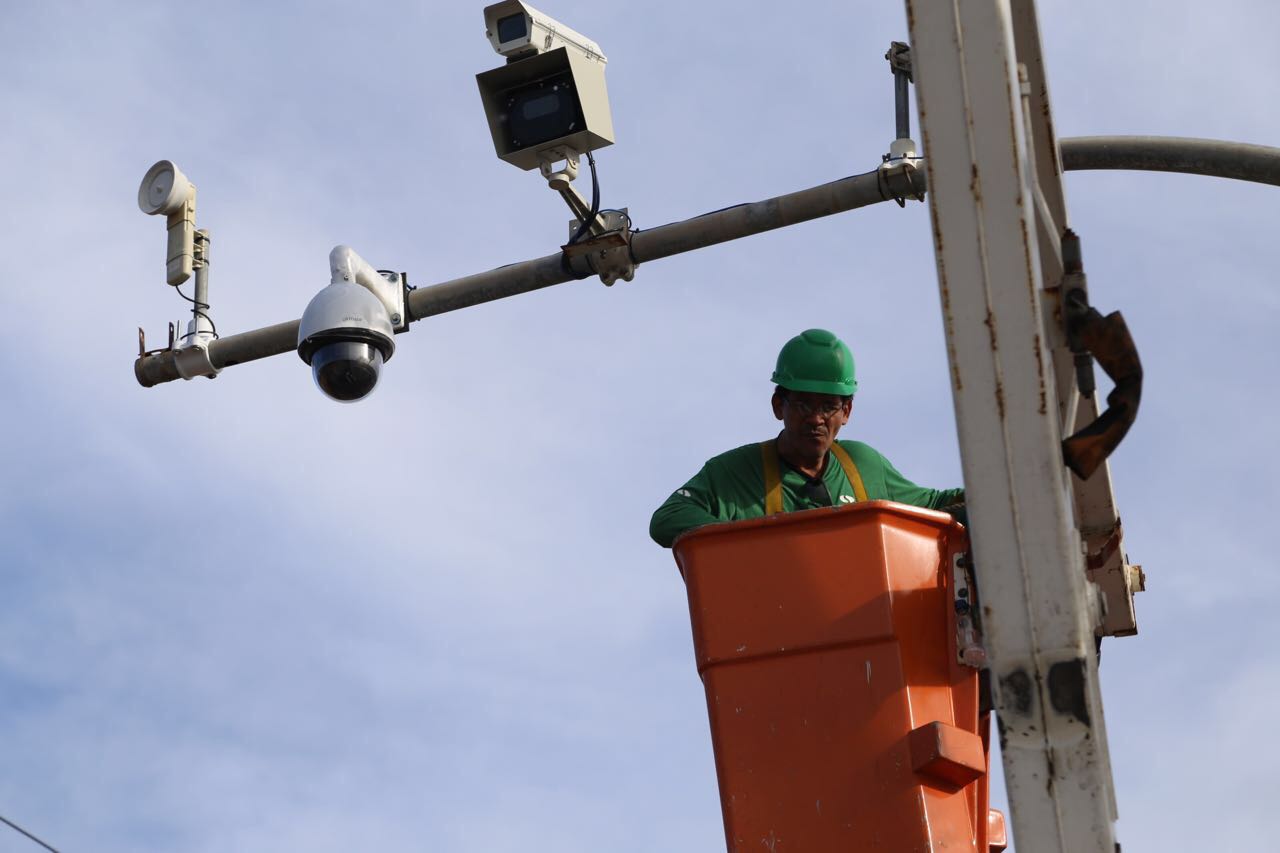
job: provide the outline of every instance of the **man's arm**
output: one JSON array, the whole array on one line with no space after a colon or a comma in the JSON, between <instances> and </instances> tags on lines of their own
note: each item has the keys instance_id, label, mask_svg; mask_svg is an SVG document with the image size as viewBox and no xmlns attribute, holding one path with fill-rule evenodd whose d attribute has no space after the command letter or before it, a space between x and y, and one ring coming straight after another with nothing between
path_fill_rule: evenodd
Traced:
<instances>
[{"instance_id":1,"label":"man's arm","mask_svg":"<svg viewBox=\"0 0 1280 853\"><path fill-rule=\"evenodd\" d=\"M654 541L663 547L669 548L680 534L692 528L720 521L718 504L709 486L706 466L701 470L682 487L672 494L653 514L650 526L650 534Z\"/></svg>"},{"instance_id":2,"label":"man's arm","mask_svg":"<svg viewBox=\"0 0 1280 853\"><path fill-rule=\"evenodd\" d=\"M885 484L891 500L914 506L933 509L940 509L964 502L964 488L944 489L934 489L917 485L909 480L896 469L888 460L884 458Z\"/></svg>"}]
</instances>

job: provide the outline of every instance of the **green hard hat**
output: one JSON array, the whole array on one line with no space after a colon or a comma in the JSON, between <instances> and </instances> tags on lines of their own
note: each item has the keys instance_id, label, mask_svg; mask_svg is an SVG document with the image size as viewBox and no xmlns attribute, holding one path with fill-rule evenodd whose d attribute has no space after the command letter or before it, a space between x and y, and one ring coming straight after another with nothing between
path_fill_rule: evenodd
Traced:
<instances>
[{"instance_id":1,"label":"green hard hat","mask_svg":"<svg viewBox=\"0 0 1280 853\"><path fill-rule=\"evenodd\" d=\"M789 340L779 353L776 368L772 376L772 382L788 390L850 397L857 391L854 357L847 345L831 332L821 329L810 329Z\"/></svg>"}]
</instances>

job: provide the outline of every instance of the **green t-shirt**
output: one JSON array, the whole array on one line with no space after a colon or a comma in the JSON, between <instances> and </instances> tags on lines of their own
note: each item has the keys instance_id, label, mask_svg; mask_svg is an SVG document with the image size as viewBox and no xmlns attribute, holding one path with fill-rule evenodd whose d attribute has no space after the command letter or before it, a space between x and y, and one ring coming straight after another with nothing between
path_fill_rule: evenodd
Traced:
<instances>
[{"instance_id":1,"label":"green t-shirt","mask_svg":"<svg viewBox=\"0 0 1280 853\"><path fill-rule=\"evenodd\" d=\"M660 545L669 548L680 534L690 529L707 524L761 517L765 515L765 487L760 444L752 443L711 458L697 474L667 499L653 514L649 534ZM839 444L847 451L857 467L869 500L889 500L920 507L938 509L964 501L962 489L937 490L916 485L897 471L889 461L876 450L861 442L840 440ZM854 491L837 459L829 451L822 478L826 494L810 485L807 476L779 460L784 511L795 511L855 502Z\"/></svg>"}]
</instances>

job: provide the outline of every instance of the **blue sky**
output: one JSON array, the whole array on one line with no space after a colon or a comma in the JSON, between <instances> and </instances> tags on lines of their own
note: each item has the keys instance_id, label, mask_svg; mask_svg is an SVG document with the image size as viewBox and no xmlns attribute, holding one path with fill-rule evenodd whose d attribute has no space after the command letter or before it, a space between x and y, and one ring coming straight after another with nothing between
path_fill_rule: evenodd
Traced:
<instances>
[{"instance_id":1,"label":"blue sky","mask_svg":"<svg viewBox=\"0 0 1280 853\"><path fill-rule=\"evenodd\" d=\"M199 188L199 224L212 230L211 312L223 334L296 318L328 276L327 251L340 242L424 285L552 252L565 239L567 210L539 179L495 159L472 77L500 62L483 36L482 3L233 3L6 3L0 64L0 252L9 270L0 293L0 377L11 401L1 422L0 729L7 736L0 811L66 851L192 850L707 851L724 845L711 754L682 586L669 554L647 540L648 514L712 454L772 434L768 377L778 346L802 328L828 326L854 345L861 387L848 435L872 443L919 483L947 487L961 480L926 207L883 205L643 266L632 283L579 282L423 321L401 339L375 396L354 407L327 402L292 355L229 369L220 378L141 389L131 374L139 324L157 344L185 305L163 283L164 226L136 210L137 182L156 159L173 158ZM1171 174L1073 173L1067 179L1072 224L1082 237L1094 304L1124 311L1147 367L1142 413L1112 465L1131 558L1148 569L1138 638L1107 642L1102 677L1125 852L1265 847L1279 747L1264 735L1280 702L1280 654L1271 638L1280 581L1274 547L1276 388L1280 196L1273 188ZM907 29L899 4L553 3L543 6L604 49L618 144L598 153L603 200L647 227L873 169L893 135L892 82L882 55ZM1278 8L1259 3L1042 3L1042 24L1057 126L1062 136L1149 133L1280 144ZM0 850L35 849L15 833L0 833Z\"/></svg>"}]
</instances>

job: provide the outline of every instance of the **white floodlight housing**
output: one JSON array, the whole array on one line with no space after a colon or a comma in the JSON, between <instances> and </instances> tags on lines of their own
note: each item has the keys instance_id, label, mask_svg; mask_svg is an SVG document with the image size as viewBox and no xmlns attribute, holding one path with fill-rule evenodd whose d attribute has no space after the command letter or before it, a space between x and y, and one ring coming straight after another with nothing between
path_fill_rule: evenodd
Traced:
<instances>
[{"instance_id":1,"label":"white floodlight housing","mask_svg":"<svg viewBox=\"0 0 1280 853\"><path fill-rule=\"evenodd\" d=\"M613 144L614 134L605 81L606 58L595 43L518 0L505 0L484 9L488 36L495 50L509 59L505 66L476 75L497 156L527 171L546 163L564 160Z\"/></svg>"},{"instance_id":2,"label":"white floodlight housing","mask_svg":"<svg viewBox=\"0 0 1280 853\"><path fill-rule=\"evenodd\" d=\"M315 382L323 393L338 402L353 402L369 395L377 385L382 365L394 355L394 333L406 327L403 283L397 273L379 273L347 246L338 246L331 253L332 281L311 300L303 314L298 330L298 354L311 367Z\"/></svg>"},{"instance_id":3,"label":"white floodlight housing","mask_svg":"<svg viewBox=\"0 0 1280 853\"><path fill-rule=\"evenodd\" d=\"M152 166L145 175L139 188L138 203L143 213L150 215L165 214L167 218L168 240L166 271L169 285L180 285L190 277L193 269L196 189L172 161L162 160Z\"/></svg>"}]
</instances>

